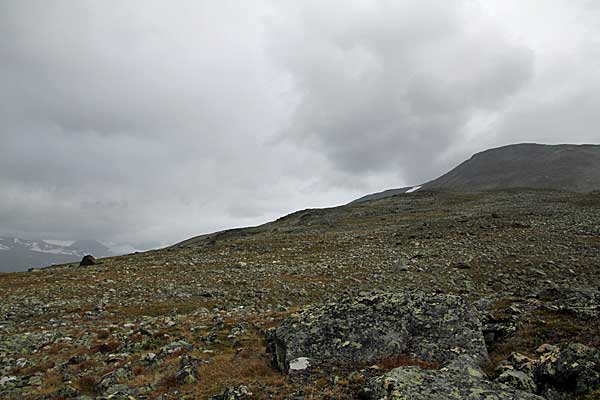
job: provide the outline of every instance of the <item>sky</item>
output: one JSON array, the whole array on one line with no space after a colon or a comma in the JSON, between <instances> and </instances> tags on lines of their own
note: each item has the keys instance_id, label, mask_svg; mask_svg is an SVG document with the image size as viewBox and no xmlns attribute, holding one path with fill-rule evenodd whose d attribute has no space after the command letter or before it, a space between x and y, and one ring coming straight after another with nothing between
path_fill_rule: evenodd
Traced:
<instances>
[{"instance_id":1,"label":"sky","mask_svg":"<svg viewBox=\"0 0 600 400\"><path fill-rule=\"evenodd\" d=\"M328 0L169 1L143 0L2 0L0 8L0 235L61 240L93 239L145 249L174 243L196 235L228 228L263 223L299 209L340 205L374 191L419 184L436 177L483 149L519 142L560 143L600 143L600 2L593 0Z\"/></svg>"}]
</instances>

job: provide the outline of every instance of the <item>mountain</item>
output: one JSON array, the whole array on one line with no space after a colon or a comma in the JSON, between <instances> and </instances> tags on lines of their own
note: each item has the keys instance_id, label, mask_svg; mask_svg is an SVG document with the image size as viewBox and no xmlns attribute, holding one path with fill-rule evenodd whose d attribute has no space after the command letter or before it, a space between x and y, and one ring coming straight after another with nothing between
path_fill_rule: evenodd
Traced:
<instances>
[{"instance_id":1,"label":"mountain","mask_svg":"<svg viewBox=\"0 0 600 400\"><path fill-rule=\"evenodd\" d=\"M531 143L522 143L496 148L480 152L439 178L421 185L418 190L435 190L467 192L520 188L560 190L574 192L589 192L600 190L600 145L547 145ZM407 192L407 188L400 188L364 196L354 202L360 202L387 197Z\"/></svg>"},{"instance_id":2,"label":"mountain","mask_svg":"<svg viewBox=\"0 0 600 400\"><path fill-rule=\"evenodd\" d=\"M440 189L456 191L476 191L518 188L551 189L578 192L588 192L600 190L600 145L561 145L517 144L493 149L478 153L446 174L422 186L426 189Z\"/></svg>"},{"instance_id":3,"label":"mountain","mask_svg":"<svg viewBox=\"0 0 600 400\"><path fill-rule=\"evenodd\" d=\"M495 167L506 148L477 155L437 183L462 190L423 190L413 186L414 195L397 195L333 208L301 210L256 227L231 229L190 238L171 247L104 259L102 264L83 268L72 263L30 272L0 274L0 354L0 399L92 398L283 399L368 399L457 400L464 399L575 400L600 398L600 193L533 189L481 190L481 181L486 186L531 184L532 176L544 174L534 160L514 180L505 180ZM27 242L9 237L1 243L8 251L21 246L30 252L75 251L56 242ZM565 170L547 168L548 176L572 175L575 182L591 167L587 163L575 176L573 164L586 157L554 157ZM517 146L510 155L524 151L526 158L539 149Z\"/></svg>"},{"instance_id":4,"label":"mountain","mask_svg":"<svg viewBox=\"0 0 600 400\"><path fill-rule=\"evenodd\" d=\"M86 240L76 241L72 243L64 243L48 240L29 240L13 237L0 237L0 272L22 271L34 267L42 267L54 264L59 264L78 261L86 254L91 254L97 257L106 257L114 255L106 246L94 240Z\"/></svg>"}]
</instances>

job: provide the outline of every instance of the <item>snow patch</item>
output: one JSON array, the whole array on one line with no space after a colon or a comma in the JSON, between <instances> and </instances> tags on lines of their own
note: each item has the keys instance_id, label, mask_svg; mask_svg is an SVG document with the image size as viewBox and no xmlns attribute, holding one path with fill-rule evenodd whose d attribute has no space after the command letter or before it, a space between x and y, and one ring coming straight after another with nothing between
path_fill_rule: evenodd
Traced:
<instances>
[{"instance_id":1,"label":"snow patch","mask_svg":"<svg viewBox=\"0 0 600 400\"><path fill-rule=\"evenodd\" d=\"M10 250L10 247L0 244L0 250Z\"/></svg>"},{"instance_id":2,"label":"snow patch","mask_svg":"<svg viewBox=\"0 0 600 400\"><path fill-rule=\"evenodd\" d=\"M78 255L76 251L67 248L62 246L54 245L49 244L44 241L37 242L35 241L26 241L18 239L15 239L15 243L21 244L25 247L30 251L41 253L60 255Z\"/></svg>"},{"instance_id":3,"label":"snow patch","mask_svg":"<svg viewBox=\"0 0 600 400\"><path fill-rule=\"evenodd\" d=\"M411 193L415 192L421 188L423 186L417 186L413 187L405 192L406 193Z\"/></svg>"},{"instance_id":4,"label":"snow patch","mask_svg":"<svg viewBox=\"0 0 600 400\"><path fill-rule=\"evenodd\" d=\"M43 242L55 246L67 247L72 245L72 244L76 242L72 240L60 240L48 239L44 239Z\"/></svg>"},{"instance_id":5,"label":"snow patch","mask_svg":"<svg viewBox=\"0 0 600 400\"><path fill-rule=\"evenodd\" d=\"M290 361L289 366L289 370L292 371L305 370L310 364L310 359L306 357L300 357Z\"/></svg>"},{"instance_id":6,"label":"snow patch","mask_svg":"<svg viewBox=\"0 0 600 400\"><path fill-rule=\"evenodd\" d=\"M51 254L74 255L76 255L76 252L72 250L68 250L59 246L53 247L46 245L42 248L39 243L35 242L33 242L28 246L31 251L32 251Z\"/></svg>"}]
</instances>

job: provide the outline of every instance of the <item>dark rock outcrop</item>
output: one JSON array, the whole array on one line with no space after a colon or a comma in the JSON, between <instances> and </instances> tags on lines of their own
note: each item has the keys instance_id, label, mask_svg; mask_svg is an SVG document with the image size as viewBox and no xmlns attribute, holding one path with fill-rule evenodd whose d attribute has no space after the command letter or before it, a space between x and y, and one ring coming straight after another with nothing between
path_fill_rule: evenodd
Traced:
<instances>
[{"instance_id":1,"label":"dark rock outcrop","mask_svg":"<svg viewBox=\"0 0 600 400\"><path fill-rule=\"evenodd\" d=\"M487 352L476 311L457 296L433 293L414 292L398 293L376 293L363 294L357 298L343 297L339 302L308 308L287 320L278 328L270 332L269 345L275 366L285 372L305 369L310 366L322 364L365 364L400 355L417 360L435 363L444 363L452 360L461 354L468 354L480 362L487 359Z\"/></svg>"},{"instance_id":2,"label":"dark rock outcrop","mask_svg":"<svg viewBox=\"0 0 600 400\"><path fill-rule=\"evenodd\" d=\"M534 372L534 377L537 383L540 388L540 392L548 399L563 399L574 398L568 396L586 394L596 389L600 388L600 350L576 343L572 343L561 348L548 352L542 356L538 365Z\"/></svg>"},{"instance_id":3,"label":"dark rock outcrop","mask_svg":"<svg viewBox=\"0 0 600 400\"><path fill-rule=\"evenodd\" d=\"M96 265L97 261L95 257L91 255L85 255L82 259L80 263L80 266L89 266Z\"/></svg>"}]
</instances>

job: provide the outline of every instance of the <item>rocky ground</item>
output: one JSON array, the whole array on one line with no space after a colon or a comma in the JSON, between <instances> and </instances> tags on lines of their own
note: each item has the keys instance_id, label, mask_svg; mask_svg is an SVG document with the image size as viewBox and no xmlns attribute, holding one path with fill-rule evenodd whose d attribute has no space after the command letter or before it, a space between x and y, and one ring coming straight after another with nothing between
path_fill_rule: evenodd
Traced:
<instances>
[{"instance_id":1,"label":"rocky ground","mask_svg":"<svg viewBox=\"0 0 600 400\"><path fill-rule=\"evenodd\" d=\"M516 190L470 194L416 193L325 210L303 210L263 226L202 236L163 250L105 259L93 266L67 265L24 273L0 274L0 398L13 399L109 398L118 399L351 399L355 398L392 399L478 398L501 399L600 399L600 250L600 195ZM363 300L374 297L411 305L394 320L394 308ZM451 332L468 332L470 339L485 346L470 346ZM370 351L393 342L389 352ZM378 321L377 314L383 318L379 329L366 329ZM440 331L440 326L457 326L456 331ZM313 325L309 330L293 329L308 322ZM277 358L276 334L281 354L290 356ZM464 320L471 325L452 325Z\"/></svg>"}]
</instances>

